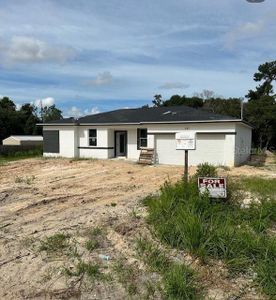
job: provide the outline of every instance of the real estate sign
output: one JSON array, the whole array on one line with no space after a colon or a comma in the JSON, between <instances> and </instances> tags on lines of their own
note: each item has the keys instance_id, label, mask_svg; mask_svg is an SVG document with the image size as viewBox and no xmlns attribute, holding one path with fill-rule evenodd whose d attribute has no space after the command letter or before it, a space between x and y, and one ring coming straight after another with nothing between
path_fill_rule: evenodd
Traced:
<instances>
[{"instance_id":1,"label":"real estate sign","mask_svg":"<svg viewBox=\"0 0 276 300\"><path fill-rule=\"evenodd\" d=\"M196 133L195 131L187 130L188 131L177 132L175 137L176 139L176 150L195 150L196 148Z\"/></svg>"},{"instance_id":2,"label":"real estate sign","mask_svg":"<svg viewBox=\"0 0 276 300\"><path fill-rule=\"evenodd\" d=\"M225 198L227 197L226 182L226 178L215 178L203 177L199 177L198 180L198 184L199 192L202 194L208 191L210 195L210 197L215 198Z\"/></svg>"}]
</instances>

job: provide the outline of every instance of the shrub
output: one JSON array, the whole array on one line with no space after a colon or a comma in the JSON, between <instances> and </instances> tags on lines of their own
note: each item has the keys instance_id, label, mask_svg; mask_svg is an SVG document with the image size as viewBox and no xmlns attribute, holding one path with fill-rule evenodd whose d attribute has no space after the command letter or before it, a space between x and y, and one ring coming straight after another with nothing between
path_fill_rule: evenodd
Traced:
<instances>
[{"instance_id":1,"label":"shrub","mask_svg":"<svg viewBox=\"0 0 276 300\"><path fill-rule=\"evenodd\" d=\"M197 170L195 176L198 177L217 177L218 174L217 173L216 167L208 163L203 163L198 165Z\"/></svg>"}]
</instances>

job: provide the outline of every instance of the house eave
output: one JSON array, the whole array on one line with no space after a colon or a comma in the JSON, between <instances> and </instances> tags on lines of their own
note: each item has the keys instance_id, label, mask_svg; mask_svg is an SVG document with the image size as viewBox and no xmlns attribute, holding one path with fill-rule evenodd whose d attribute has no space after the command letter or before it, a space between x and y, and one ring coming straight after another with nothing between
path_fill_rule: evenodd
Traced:
<instances>
[{"instance_id":1,"label":"house eave","mask_svg":"<svg viewBox=\"0 0 276 300\"><path fill-rule=\"evenodd\" d=\"M36 125L41 126L112 126L131 125L138 125L157 124L161 124L159 125L166 124L181 124L202 123L230 123L228 122L235 123L241 123L246 126L253 128L253 126L245 121L240 119L227 119L225 120L203 120L183 121L159 121L149 122L151 121L143 122L116 122L107 123L109 122L103 123L61 123L40 123Z\"/></svg>"}]
</instances>

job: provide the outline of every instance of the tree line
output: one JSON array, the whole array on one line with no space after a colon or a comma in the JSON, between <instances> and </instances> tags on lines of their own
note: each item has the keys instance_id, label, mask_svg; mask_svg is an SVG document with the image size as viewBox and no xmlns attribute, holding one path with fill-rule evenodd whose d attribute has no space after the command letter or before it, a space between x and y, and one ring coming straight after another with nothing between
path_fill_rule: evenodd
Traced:
<instances>
[{"instance_id":1,"label":"tree line","mask_svg":"<svg viewBox=\"0 0 276 300\"><path fill-rule=\"evenodd\" d=\"M3 97L0 101L0 144L2 144L2 140L11 135L38 135L42 134L42 128L35 125L38 123L45 122L62 118L62 113L55 105L49 106L42 106L39 108L34 105L27 103L21 106L18 110L15 103L7 97Z\"/></svg>"},{"instance_id":2,"label":"tree line","mask_svg":"<svg viewBox=\"0 0 276 300\"><path fill-rule=\"evenodd\" d=\"M244 102L242 98L224 98L220 96L216 96L213 91L204 90L204 91L191 97L176 95L171 96L169 100L163 100L160 94L154 96L154 100L152 102L154 106L167 106L184 105L199 109L200 108L215 113L240 118L249 123L253 126L253 145L256 147L276 150L276 95L273 89L273 84L276 80L276 61L272 61L263 64L259 66L258 71L254 75L254 80L260 84L253 90L249 90L248 94L244 97L248 100Z\"/></svg>"}]
</instances>

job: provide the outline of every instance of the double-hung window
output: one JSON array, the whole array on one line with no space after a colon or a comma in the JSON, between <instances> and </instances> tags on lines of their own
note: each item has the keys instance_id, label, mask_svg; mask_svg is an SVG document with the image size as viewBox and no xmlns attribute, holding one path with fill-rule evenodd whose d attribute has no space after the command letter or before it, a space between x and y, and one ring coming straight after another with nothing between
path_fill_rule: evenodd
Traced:
<instances>
[{"instance_id":1,"label":"double-hung window","mask_svg":"<svg viewBox=\"0 0 276 300\"><path fill-rule=\"evenodd\" d=\"M137 149L140 149L142 147L147 147L147 129L143 129L139 128L137 130Z\"/></svg>"},{"instance_id":2,"label":"double-hung window","mask_svg":"<svg viewBox=\"0 0 276 300\"><path fill-rule=\"evenodd\" d=\"M97 130L95 129L89 129L89 146L97 146Z\"/></svg>"}]
</instances>

